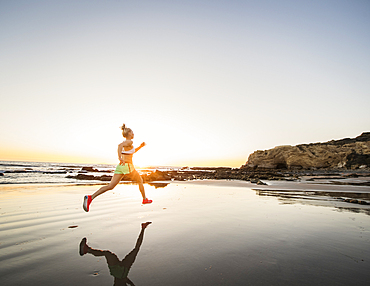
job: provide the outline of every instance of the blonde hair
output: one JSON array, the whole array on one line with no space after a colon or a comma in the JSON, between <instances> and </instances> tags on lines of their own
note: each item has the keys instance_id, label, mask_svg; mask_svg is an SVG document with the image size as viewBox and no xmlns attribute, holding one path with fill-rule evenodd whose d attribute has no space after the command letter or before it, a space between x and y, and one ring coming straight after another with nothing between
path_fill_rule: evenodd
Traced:
<instances>
[{"instance_id":1,"label":"blonde hair","mask_svg":"<svg viewBox=\"0 0 370 286\"><path fill-rule=\"evenodd\" d=\"M124 123L121 127L122 131L122 133L123 137L124 137L126 138L131 131L132 133L132 130L131 129L126 127Z\"/></svg>"}]
</instances>

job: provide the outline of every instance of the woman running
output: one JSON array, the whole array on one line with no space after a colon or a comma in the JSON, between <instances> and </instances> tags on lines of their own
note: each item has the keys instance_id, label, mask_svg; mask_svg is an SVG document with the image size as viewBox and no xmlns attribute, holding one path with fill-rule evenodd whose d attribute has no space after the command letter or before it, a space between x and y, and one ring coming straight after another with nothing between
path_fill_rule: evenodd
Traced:
<instances>
[{"instance_id":1,"label":"woman running","mask_svg":"<svg viewBox=\"0 0 370 286\"><path fill-rule=\"evenodd\" d=\"M142 203L147 204L152 203L152 200L147 199L144 188L143 181L141 177L138 172L134 168L132 160L133 154L140 150L145 145L144 141L138 148L134 148L132 139L134 138L134 133L130 128L126 128L125 123L121 128L123 137L127 139L118 145L118 158L120 163L117 166L113 176L109 184L102 187L98 190L92 195L87 195L84 197L83 208L87 213L89 211L89 207L92 201L98 196L109 190L111 190L120 182L124 175L128 175L131 180L137 182L143 199Z\"/></svg>"}]
</instances>

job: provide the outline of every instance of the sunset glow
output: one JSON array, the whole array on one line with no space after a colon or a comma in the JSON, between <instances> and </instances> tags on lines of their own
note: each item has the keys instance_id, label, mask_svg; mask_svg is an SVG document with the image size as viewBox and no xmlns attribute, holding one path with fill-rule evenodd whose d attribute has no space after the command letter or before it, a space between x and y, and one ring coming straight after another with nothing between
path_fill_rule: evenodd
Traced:
<instances>
[{"instance_id":1,"label":"sunset glow","mask_svg":"<svg viewBox=\"0 0 370 286\"><path fill-rule=\"evenodd\" d=\"M241 166L252 152L287 144L291 145L357 136L370 129L370 82L370 61L368 49L370 45L370 3L363 1L287 1L276 1L76 1L2 1L0 5L0 62L1 94L0 115L0 160L18 160L117 164L117 145L123 140L119 127L124 123L135 131L135 146L145 141L148 145L135 155L134 161L137 166L160 165L195 166Z\"/></svg>"}]
</instances>

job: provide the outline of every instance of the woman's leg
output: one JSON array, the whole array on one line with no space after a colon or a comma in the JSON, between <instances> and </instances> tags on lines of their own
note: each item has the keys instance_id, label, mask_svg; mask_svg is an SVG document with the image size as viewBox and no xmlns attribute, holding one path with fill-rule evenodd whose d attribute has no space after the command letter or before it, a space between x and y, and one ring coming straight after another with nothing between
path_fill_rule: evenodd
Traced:
<instances>
[{"instance_id":1,"label":"woman's leg","mask_svg":"<svg viewBox=\"0 0 370 286\"><path fill-rule=\"evenodd\" d=\"M92 200L98 196L109 190L113 189L121 180L123 176L123 174L114 174L109 184L105 186L104 186L99 189L91 196Z\"/></svg>"},{"instance_id":2,"label":"woman's leg","mask_svg":"<svg viewBox=\"0 0 370 286\"><path fill-rule=\"evenodd\" d=\"M141 223L141 228L142 228L138 238L134 249L128 254L125 257L120 264L128 268L132 268L131 267L134 262L139 251L141 245L143 241L144 233L144 231L148 225L152 223L152 222Z\"/></svg>"},{"instance_id":3,"label":"woman's leg","mask_svg":"<svg viewBox=\"0 0 370 286\"><path fill-rule=\"evenodd\" d=\"M104 250L94 249L88 246L86 242L86 238L83 238L80 244L80 255L82 256L86 254L87 253L89 253L93 255L98 257L103 256L105 257L108 264L109 265L115 265L120 263L119 259L118 258L115 254L108 250Z\"/></svg>"},{"instance_id":4,"label":"woman's leg","mask_svg":"<svg viewBox=\"0 0 370 286\"><path fill-rule=\"evenodd\" d=\"M138 183L140 192L144 201L146 198L147 200L144 187L142 178L141 177L139 173L135 170L131 173L131 177L133 181L137 182Z\"/></svg>"},{"instance_id":5,"label":"woman's leg","mask_svg":"<svg viewBox=\"0 0 370 286\"><path fill-rule=\"evenodd\" d=\"M119 264L119 260L117 256L115 254L108 250L102 250L94 249L90 248L87 252L95 256L105 256L106 260L108 265L114 265Z\"/></svg>"},{"instance_id":6,"label":"woman's leg","mask_svg":"<svg viewBox=\"0 0 370 286\"><path fill-rule=\"evenodd\" d=\"M85 195L84 198L83 205L83 209L87 212L89 212L89 208L91 203L93 200L93 199L107 191L112 189L119 183L123 176L123 174L114 174L109 184L107 185L102 187L98 190L92 195Z\"/></svg>"}]
</instances>

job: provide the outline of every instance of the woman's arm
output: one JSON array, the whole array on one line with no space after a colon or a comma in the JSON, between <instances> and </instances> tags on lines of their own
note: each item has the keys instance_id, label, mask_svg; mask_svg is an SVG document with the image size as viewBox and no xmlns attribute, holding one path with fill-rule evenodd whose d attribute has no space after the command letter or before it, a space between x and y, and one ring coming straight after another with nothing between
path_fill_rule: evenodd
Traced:
<instances>
[{"instance_id":1,"label":"woman's arm","mask_svg":"<svg viewBox=\"0 0 370 286\"><path fill-rule=\"evenodd\" d=\"M123 143L120 143L118 146L118 151L117 149L118 155L118 159L120 162L121 165L123 163L122 156Z\"/></svg>"},{"instance_id":2,"label":"woman's arm","mask_svg":"<svg viewBox=\"0 0 370 286\"><path fill-rule=\"evenodd\" d=\"M146 145L144 141L142 144L141 142L141 145L139 147L135 148L135 152L133 153L135 153L140 150L140 149Z\"/></svg>"}]
</instances>

